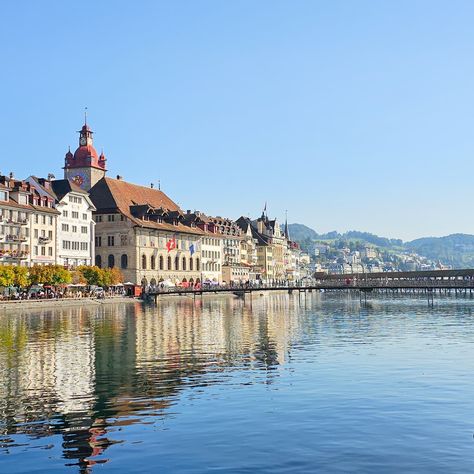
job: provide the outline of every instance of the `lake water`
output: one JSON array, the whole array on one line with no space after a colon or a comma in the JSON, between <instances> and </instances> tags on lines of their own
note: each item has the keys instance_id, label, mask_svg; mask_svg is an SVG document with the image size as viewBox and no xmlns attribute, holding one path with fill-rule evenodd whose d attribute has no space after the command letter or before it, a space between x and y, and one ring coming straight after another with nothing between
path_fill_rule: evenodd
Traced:
<instances>
[{"instance_id":1,"label":"lake water","mask_svg":"<svg viewBox=\"0 0 474 474\"><path fill-rule=\"evenodd\" d=\"M348 297L313 293L303 297L285 295L259 296L245 302L234 297L168 299L155 306L132 304L71 307L58 310L31 310L0 314L0 473L174 473L233 472L239 473L352 472L377 473L474 473L474 299L435 299L433 308L423 299L374 299L364 306Z\"/></svg>"}]
</instances>

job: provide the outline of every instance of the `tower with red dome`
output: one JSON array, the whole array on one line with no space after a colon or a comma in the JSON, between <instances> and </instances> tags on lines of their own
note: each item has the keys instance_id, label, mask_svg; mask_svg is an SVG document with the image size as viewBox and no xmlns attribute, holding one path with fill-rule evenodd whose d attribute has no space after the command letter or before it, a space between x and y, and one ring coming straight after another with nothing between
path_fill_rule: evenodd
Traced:
<instances>
[{"instance_id":1,"label":"tower with red dome","mask_svg":"<svg viewBox=\"0 0 474 474\"><path fill-rule=\"evenodd\" d=\"M70 150L65 155L64 178L70 180L86 191L88 191L101 179L105 176L106 170L106 158L102 151L99 157L93 145L93 132L85 121L82 128L79 132L79 146L73 155Z\"/></svg>"}]
</instances>

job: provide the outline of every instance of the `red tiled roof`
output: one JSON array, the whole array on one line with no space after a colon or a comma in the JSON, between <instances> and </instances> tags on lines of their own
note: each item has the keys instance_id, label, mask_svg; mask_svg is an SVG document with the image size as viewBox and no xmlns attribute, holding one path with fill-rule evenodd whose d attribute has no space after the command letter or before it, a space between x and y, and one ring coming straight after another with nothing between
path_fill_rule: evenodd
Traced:
<instances>
[{"instance_id":1,"label":"red tiled roof","mask_svg":"<svg viewBox=\"0 0 474 474\"><path fill-rule=\"evenodd\" d=\"M97 210L96 213L101 213L114 210L119 212L125 216L138 226L174 232L181 232L201 235L205 234L199 229L184 225L180 223L177 225L139 219L133 216L130 211L130 206L143 205L148 205L154 208L163 208L172 211L182 212L178 205L160 190L134 184L121 180L105 177L98 182L90 191L90 196Z\"/></svg>"}]
</instances>

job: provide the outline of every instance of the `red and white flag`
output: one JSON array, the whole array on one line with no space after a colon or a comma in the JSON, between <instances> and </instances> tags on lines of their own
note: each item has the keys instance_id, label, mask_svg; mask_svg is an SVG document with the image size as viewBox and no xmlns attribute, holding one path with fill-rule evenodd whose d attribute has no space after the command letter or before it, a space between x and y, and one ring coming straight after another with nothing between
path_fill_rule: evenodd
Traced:
<instances>
[{"instance_id":1,"label":"red and white flag","mask_svg":"<svg viewBox=\"0 0 474 474\"><path fill-rule=\"evenodd\" d=\"M176 240L174 236L173 238L169 240L166 244L167 251L169 252L174 249L176 249Z\"/></svg>"}]
</instances>

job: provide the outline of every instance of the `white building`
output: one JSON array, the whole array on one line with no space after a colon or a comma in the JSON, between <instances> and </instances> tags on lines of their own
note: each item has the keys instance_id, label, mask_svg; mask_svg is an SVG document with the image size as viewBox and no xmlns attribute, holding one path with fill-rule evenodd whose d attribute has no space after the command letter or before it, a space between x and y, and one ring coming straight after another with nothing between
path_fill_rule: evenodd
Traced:
<instances>
[{"instance_id":1,"label":"white building","mask_svg":"<svg viewBox=\"0 0 474 474\"><path fill-rule=\"evenodd\" d=\"M56 199L56 208L60 213L57 224L57 263L61 265L72 267L82 265L93 265L95 252L94 241L95 231L95 223L92 217L92 212L96 210L90 198L88 193L75 184L66 179L52 181L52 186Z\"/></svg>"}]
</instances>

